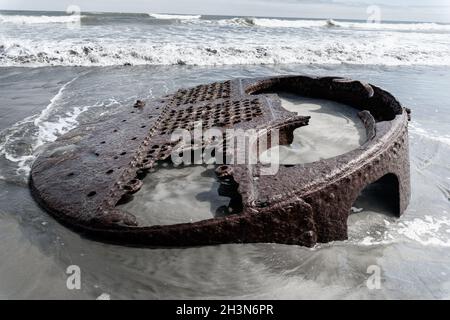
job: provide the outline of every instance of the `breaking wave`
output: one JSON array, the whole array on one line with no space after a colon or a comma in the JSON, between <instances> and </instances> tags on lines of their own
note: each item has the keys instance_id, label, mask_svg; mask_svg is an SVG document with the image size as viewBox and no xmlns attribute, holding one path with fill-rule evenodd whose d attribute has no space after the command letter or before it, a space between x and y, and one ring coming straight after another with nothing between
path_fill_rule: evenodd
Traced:
<instances>
[{"instance_id":1,"label":"breaking wave","mask_svg":"<svg viewBox=\"0 0 450 320\"><path fill-rule=\"evenodd\" d=\"M437 47L429 46L419 48L397 43L383 43L358 40L343 42L337 40L319 44L306 42L302 44L295 44L282 46L270 43L262 45L231 43L227 45L221 44L208 44L195 43L189 44L177 43L157 44L146 42L135 43L106 41L96 41L91 43L67 41L38 41L13 39L9 40L0 38L0 66L26 66L30 67L45 66L97 66L130 65L219 65L246 64L343 64L392 65L450 65L450 47L444 46Z\"/></svg>"},{"instance_id":2,"label":"breaking wave","mask_svg":"<svg viewBox=\"0 0 450 320\"><path fill-rule=\"evenodd\" d=\"M149 16L156 19L167 20L191 20L200 19L201 17L201 15L182 15L164 14L158 14L150 13Z\"/></svg>"},{"instance_id":3,"label":"breaking wave","mask_svg":"<svg viewBox=\"0 0 450 320\"><path fill-rule=\"evenodd\" d=\"M386 23L376 24L327 20L315 20L205 16L197 15L106 13L83 13L83 16L55 15L44 13L40 15L22 15L0 14L0 23L5 32L0 35L0 66L24 66L28 67L51 66L103 66L126 65L221 65L244 64L342 64L393 65L450 65L450 49L447 31L450 32L450 25L431 23ZM74 22L80 19L82 23L61 29L62 23ZM388 30L384 35L377 30ZM349 30L364 30L359 32L349 32Z\"/></svg>"},{"instance_id":4,"label":"breaking wave","mask_svg":"<svg viewBox=\"0 0 450 320\"><path fill-rule=\"evenodd\" d=\"M202 15L181 15L159 14L102 14L87 13L82 15L4 15L0 14L0 23L19 24L50 24L73 23L77 22L91 24L93 23L98 24L113 24L122 22L127 20L131 23L135 23L140 22L144 23L151 18L158 20L168 20L167 23L171 20L179 20L183 21L196 20L200 19Z\"/></svg>"},{"instance_id":5,"label":"breaking wave","mask_svg":"<svg viewBox=\"0 0 450 320\"><path fill-rule=\"evenodd\" d=\"M332 20L327 20L327 26L339 27L352 29L375 30L381 30L404 31L427 31L434 32L438 31L445 32L450 32L450 25L445 24L429 23L378 23L344 22L339 22Z\"/></svg>"},{"instance_id":6,"label":"breaking wave","mask_svg":"<svg viewBox=\"0 0 450 320\"><path fill-rule=\"evenodd\" d=\"M221 25L229 25L248 26L255 26L255 19L253 18L233 18L229 19L224 19L218 20L218 23Z\"/></svg>"},{"instance_id":7,"label":"breaking wave","mask_svg":"<svg viewBox=\"0 0 450 320\"><path fill-rule=\"evenodd\" d=\"M219 20L219 24L225 24L247 26L257 26L271 28L340 28L360 30L375 30L398 31L402 31L421 32L425 31L434 32L450 32L450 25L446 24L430 23L379 23L357 22L353 22L337 21L332 19L324 20L304 20L264 18L230 18L232 19Z\"/></svg>"},{"instance_id":8,"label":"breaking wave","mask_svg":"<svg viewBox=\"0 0 450 320\"><path fill-rule=\"evenodd\" d=\"M39 16L28 15L30 16L22 15L0 15L0 23L4 23L27 24L39 24L62 23L72 23L77 22L85 16L70 15L52 16L47 16L43 15Z\"/></svg>"},{"instance_id":9,"label":"breaking wave","mask_svg":"<svg viewBox=\"0 0 450 320\"><path fill-rule=\"evenodd\" d=\"M336 26L333 20L293 20L275 19L271 19L255 18L252 23L257 26L267 27L280 28L304 28L325 27Z\"/></svg>"},{"instance_id":10,"label":"breaking wave","mask_svg":"<svg viewBox=\"0 0 450 320\"><path fill-rule=\"evenodd\" d=\"M385 22L377 23L341 21L337 21L332 19L289 19L267 18L243 17L236 17L224 19L218 19L215 17L196 15L162 14L155 13L143 14L133 14L125 13L121 14L105 13L83 13L83 16L71 15L20 15L0 14L0 23L34 24L70 23L79 21L88 23L94 20L98 23L114 23L128 18L130 22L145 22L145 18L149 18L157 20L167 20L167 24L172 20L177 20L184 23L197 23L227 25L250 27L281 28L339 28L357 30L375 30L398 31L423 32L450 32L450 24L430 23L399 23Z\"/></svg>"}]
</instances>

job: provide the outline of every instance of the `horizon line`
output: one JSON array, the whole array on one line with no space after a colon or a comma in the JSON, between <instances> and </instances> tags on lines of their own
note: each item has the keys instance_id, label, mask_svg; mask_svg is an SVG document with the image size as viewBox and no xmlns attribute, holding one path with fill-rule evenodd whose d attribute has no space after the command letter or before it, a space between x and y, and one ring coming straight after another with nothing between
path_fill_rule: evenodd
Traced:
<instances>
[{"instance_id":1,"label":"horizon line","mask_svg":"<svg viewBox=\"0 0 450 320\"><path fill-rule=\"evenodd\" d=\"M153 12L147 12L107 11L81 11L81 13L102 14L150 14L182 15L190 16L189 15L211 16L226 17L234 17L257 18L275 18L291 20L293 19L310 20L324 20L347 21L368 21L365 19L338 18L322 17L315 17L311 18L301 17L271 16L249 15L228 15L212 14L190 13L179 13L171 12L173 13ZM450 24L450 21L446 22L442 22L421 20L385 20L381 19L380 23L392 22L397 23L426 23L445 24ZM1 9L0 7L0 11L7 12L39 12L46 13L44 12L61 13L67 13L66 11L58 10L40 10L18 9Z\"/></svg>"}]
</instances>

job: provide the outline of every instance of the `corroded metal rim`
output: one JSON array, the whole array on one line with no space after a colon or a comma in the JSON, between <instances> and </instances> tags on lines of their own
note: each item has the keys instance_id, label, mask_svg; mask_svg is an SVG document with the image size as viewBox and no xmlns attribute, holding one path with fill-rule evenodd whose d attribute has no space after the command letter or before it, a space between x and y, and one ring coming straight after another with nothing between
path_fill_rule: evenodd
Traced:
<instances>
[{"instance_id":1,"label":"corroded metal rim","mask_svg":"<svg viewBox=\"0 0 450 320\"><path fill-rule=\"evenodd\" d=\"M56 218L79 231L96 238L131 245L154 246L185 246L245 242L272 242L312 246L316 243L347 239L347 219L351 206L364 187L384 177L392 184L398 202L397 209L398 216L405 210L410 198L410 186L407 125L409 113L391 94L375 86L357 81L336 77L285 76L272 78L240 79L179 90L173 94L147 103L138 102L134 107L119 113L106 120L83 125L62 136L46 148L34 163L31 171L30 186L35 199ZM333 100L361 110L359 114L366 128L368 139L361 147L340 156L316 162L281 167L276 175L259 175L259 165L234 165L217 167L217 175L227 187L228 195L239 198L241 212L198 222L160 226L138 226L134 216L117 208L118 201L139 190L142 184L140 177L154 167L158 161L169 158L174 146L170 134L177 128L192 130L192 121L201 119L206 127L235 128L280 128L280 144L291 143L293 129L308 124L309 119L284 110L275 92L288 91L309 97Z\"/></svg>"}]
</instances>

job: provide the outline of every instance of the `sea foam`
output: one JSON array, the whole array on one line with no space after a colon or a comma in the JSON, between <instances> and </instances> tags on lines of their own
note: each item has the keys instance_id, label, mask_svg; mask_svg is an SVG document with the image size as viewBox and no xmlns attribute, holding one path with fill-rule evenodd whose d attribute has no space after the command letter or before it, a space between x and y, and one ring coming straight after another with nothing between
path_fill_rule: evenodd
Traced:
<instances>
[{"instance_id":1,"label":"sea foam","mask_svg":"<svg viewBox=\"0 0 450 320\"><path fill-rule=\"evenodd\" d=\"M85 16L75 15L49 16L41 15L43 16L11 15L0 15L0 23L28 24L41 24L64 23L74 23L79 21Z\"/></svg>"},{"instance_id":2,"label":"sea foam","mask_svg":"<svg viewBox=\"0 0 450 320\"><path fill-rule=\"evenodd\" d=\"M166 14L162 14L150 13L149 16L156 19L167 20L173 20L171 19L180 20L187 20L200 19L201 17L201 15L182 15Z\"/></svg>"},{"instance_id":3,"label":"sea foam","mask_svg":"<svg viewBox=\"0 0 450 320\"><path fill-rule=\"evenodd\" d=\"M265 27L280 28L342 28L368 30L381 30L404 31L437 31L450 32L450 25L433 23L388 23L382 22L378 23L364 22L351 22L337 21L332 19L324 20L301 20L279 19L273 19L253 18L249 24L249 25L253 25ZM234 20L230 20L231 24Z\"/></svg>"},{"instance_id":4,"label":"sea foam","mask_svg":"<svg viewBox=\"0 0 450 320\"><path fill-rule=\"evenodd\" d=\"M61 23L75 21L78 16L48 16L0 15L0 21L5 30L0 37L0 66L99 66L132 65L204 65L208 66L240 64L356 64L379 65L427 65L450 66L450 43L449 39L450 25L431 23L371 23L328 20L310 20L241 17L221 18L196 15L146 14L100 14L84 13L80 24L64 26ZM60 23L57 27L52 23Z\"/></svg>"},{"instance_id":5,"label":"sea foam","mask_svg":"<svg viewBox=\"0 0 450 320\"><path fill-rule=\"evenodd\" d=\"M337 41L332 41L325 43L306 43L281 46L269 43L260 45L235 43L224 44L214 43L203 44L189 43L190 44L166 43L156 44L149 41L144 41L132 44L105 40L89 42L83 42L66 40L56 41L37 41L13 39L0 39L0 66L26 66L30 67L47 66L102 66L125 65L203 65L276 64L336 64L399 65L425 65L446 66L450 65L450 47L442 46L428 46L421 48L412 47L407 44L392 43L381 40L380 43L355 39L344 43Z\"/></svg>"}]
</instances>

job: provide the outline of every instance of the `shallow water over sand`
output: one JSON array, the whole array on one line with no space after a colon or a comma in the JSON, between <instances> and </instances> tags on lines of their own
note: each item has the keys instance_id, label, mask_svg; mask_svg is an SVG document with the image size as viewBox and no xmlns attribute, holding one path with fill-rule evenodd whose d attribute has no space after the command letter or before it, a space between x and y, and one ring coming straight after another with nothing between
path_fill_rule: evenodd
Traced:
<instances>
[{"instance_id":1,"label":"shallow water over sand","mask_svg":"<svg viewBox=\"0 0 450 320\"><path fill-rule=\"evenodd\" d=\"M359 110L333 101L302 97L291 93L282 92L278 94L281 100L282 107L291 112L295 112L299 115L311 117L308 125L294 130L294 139L291 145L275 147L271 149L279 160L279 164L296 164L313 162L341 155L357 148L363 144L366 140L366 131L364 125L358 115ZM271 157L263 154L263 161L271 161Z\"/></svg>"},{"instance_id":2,"label":"shallow water over sand","mask_svg":"<svg viewBox=\"0 0 450 320\"><path fill-rule=\"evenodd\" d=\"M137 217L140 225L163 225L198 221L220 216L224 209L228 206L230 199L219 195L218 193L219 183L215 177L214 166L204 166L199 165L187 167L159 167L155 172L148 174L144 180L144 184L140 191L133 196L133 200L119 207L124 210L133 214Z\"/></svg>"},{"instance_id":3,"label":"shallow water over sand","mask_svg":"<svg viewBox=\"0 0 450 320\"><path fill-rule=\"evenodd\" d=\"M281 66L251 66L203 68L183 67L40 68L36 69L1 68L0 80L0 298L73 298L94 299L105 292L113 299L138 298L420 298L450 298L450 199L450 129L449 90L450 70L419 67L401 68L332 66L328 67L285 65ZM379 85L395 94L404 105L413 110L410 126L410 143L412 194L410 205L401 220L387 214L369 213L377 204L355 203L355 209L364 209L350 217L349 240L321 245L311 249L295 246L271 244L238 244L178 249L153 249L133 248L100 243L84 238L63 226L38 207L31 197L27 185L27 170L44 142L50 141L72 127L115 112L119 107L128 107L138 98L146 99L163 95L182 87L231 78L300 73L352 77ZM66 289L67 266L79 265L83 274L81 291ZM374 264L381 268L381 290L369 290L366 285L367 268ZM199 201L210 211L211 203ZM179 191L175 190L163 191L168 195ZM205 185L204 192L211 190Z\"/></svg>"}]
</instances>

